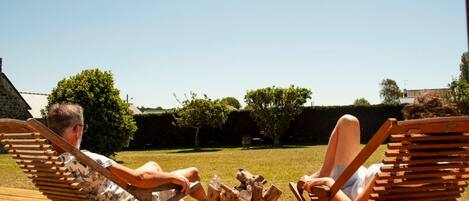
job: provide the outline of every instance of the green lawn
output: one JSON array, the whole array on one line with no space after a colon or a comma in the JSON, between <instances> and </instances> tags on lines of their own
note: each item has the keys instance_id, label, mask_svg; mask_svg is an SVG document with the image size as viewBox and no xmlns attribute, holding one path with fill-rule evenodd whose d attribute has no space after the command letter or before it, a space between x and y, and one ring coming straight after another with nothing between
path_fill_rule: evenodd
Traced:
<instances>
[{"instance_id":1,"label":"green lawn","mask_svg":"<svg viewBox=\"0 0 469 201\"><path fill-rule=\"evenodd\" d=\"M187 150L180 150L136 151L130 151L122 152L117 155L116 159L128 167L135 168L150 160L155 161L160 164L165 171L169 171L181 168L193 166L200 170L203 183L205 187L214 175L218 175L224 183L230 186L234 186L238 184L235 178L235 174L238 168L244 168L255 174L260 174L264 176L268 182L268 185L273 184L280 188L283 192L281 200L295 200L288 187L288 182L297 180L301 176L305 174L310 174L319 168L323 159L325 152L325 146L309 146L307 147L291 147L272 149L260 149L242 150L238 148L232 148L210 149L204 151L195 153ZM33 189L34 187L25 174L21 172L9 155L0 155L0 186ZM366 162L366 165L379 162L384 151L384 145Z\"/></svg>"}]
</instances>

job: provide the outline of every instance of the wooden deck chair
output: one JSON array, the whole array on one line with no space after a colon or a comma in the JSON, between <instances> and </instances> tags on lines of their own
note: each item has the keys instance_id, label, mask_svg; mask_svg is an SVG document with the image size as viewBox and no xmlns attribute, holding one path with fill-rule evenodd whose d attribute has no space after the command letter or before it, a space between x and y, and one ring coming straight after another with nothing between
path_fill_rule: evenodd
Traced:
<instances>
[{"instance_id":1,"label":"wooden deck chair","mask_svg":"<svg viewBox=\"0 0 469 201\"><path fill-rule=\"evenodd\" d=\"M308 196L313 200L331 200L346 182L381 144L390 136L382 166L372 182L374 186L370 192L365 192L369 200L381 201L385 200L408 201L458 200L463 192L469 178L469 117L442 117L425 119L400 121L393 119L388 119L344 171L330 188L323 186L313 187L313 194ZM299 201L305 200L299 187L300 182L290 182L290 188Z\"/></svg>"},{"instance_id":2,"label":"wooden deck chair","mask_svg":"<svg viewBox=\"0 0 469 201\"><path fill-rule=\"evenodd\" d=\"M139 189L112 175L110 171L103 167L74 147L41 123L34 119L23 121L11 119L0 119L0 139L6 150L13 158L20 167L28 176L42 193L50 199L54 201L87 201L91 200L86 193L81 191L80 183L73 177L64 165L58 158L57 152L54 150L54 146L58 147L70 153L78 159L82 163L94 169L100 174L112 181L141 201L152 201L152 192L171 189L177 189L177 186L168 184L154 189ZM169 201L181 200L185 195L176 190L177 192L175 196L169 199ZM197 182L191 185L191 190L201 184Z\"/></svg>"}]
</instances>

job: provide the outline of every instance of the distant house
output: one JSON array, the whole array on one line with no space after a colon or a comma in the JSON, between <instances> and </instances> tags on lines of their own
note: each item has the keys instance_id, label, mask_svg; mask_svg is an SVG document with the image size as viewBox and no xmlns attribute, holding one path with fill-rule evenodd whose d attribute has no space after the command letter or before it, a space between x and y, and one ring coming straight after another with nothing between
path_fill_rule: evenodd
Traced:
<instances>
[{"instance_id":1,"label":"distant house","mask_svg":"<svg viewBox=\"0 0 469 201\"><path fill-rule=\"evenodd\" d=\"M20 92L21 95L26 101L29 105L31 109L29 111L31 115L35 118L42 118L41 110L46 108L46 107L48 103L48 99L47 101L48 94L38 93L24 92ZM132 112L134 114L140 114L142 113L136 106L131 103L129 103L129 108Z\"/></svg>"},{"instance_id":2,"label":"distant house","mask_svg":"<svg viewBox=\"0 0 469 201\"><path fill-rule=\"evenodd\" d=\"M449 90L448 88L436 88L432 89L416 89L408 90L404 89L403 92L403 97L400 98L400 102L403 103L413 103L416 97L429 93L437 95L441 97L445 97L448 94Z\"/></svg>"},{"instance_id":3,"label":"distant house","mask_svg":"<svg viewBox=\"0 0 469 201\"><path fill-rule=\"evenodd\" d=\"M28 104L30 106L29 113L35 118L42 118L41 111L43 109L45 109L48 103L47 96L48 98L48 94L38 93L24 92L20 92L20 93L23 98Z\"/></svg>"},{"instance_id":4,"label":"distant house","mask_svg":"<svg viewBox=\"0 0 469 201\"><path fill-rule=\"evenodd\" d=\"M153 108L151 109L147 109L143 110L142 114L159 114L170 113L175 111L175 109L157 109Z\"/></svg>"},{"instance_id":5,"label":"distant house","mask_svg":"<svg viewBox=\"0 0 469 201\"><path fill-rule=\"evenodd\" d=\"M27 111L32 108L28 104L23 98L6 75L2 72L2 60L0 57L0 106L1 104L0 111L0 118L9 118L25 120L33 116Z\"/></svg>"},{"instance_id":6,"label":"distant house","mask_svg":"<svg viewBox=\"0 0 469 201\"><path fill-rule=\"evenodd\" d=\"M142 112L132 103L127 103L129 104L129 108L135 116L136 113L137 114L142 114Z\"/></svg>"}]
</instances>

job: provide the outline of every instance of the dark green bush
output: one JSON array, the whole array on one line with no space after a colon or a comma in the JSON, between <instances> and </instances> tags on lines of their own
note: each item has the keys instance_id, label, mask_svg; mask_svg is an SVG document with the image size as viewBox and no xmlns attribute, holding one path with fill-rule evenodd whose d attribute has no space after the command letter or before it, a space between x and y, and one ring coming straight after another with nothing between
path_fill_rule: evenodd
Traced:
<instances>
[{"instance_id":1,"label":"dark green bush","mask_svg":"<svg viewBox=\"0 0 469 201\"><path fill-rule=\"evenodd\" d=\"M54 103L66 102L79 104L83 107L85 123L89 125L88 131L84 134L81 148L106 155L111 155L121 150L128 145L131 138L136 130L136 125L127 104L123 102L119 95L119 91L115 88L113 78L111 72L107 71L101 71L97 69L85 70L78 74L59 81L56 87L48 97L48 104L47 108Z\"/></svg>"}]
</instances>

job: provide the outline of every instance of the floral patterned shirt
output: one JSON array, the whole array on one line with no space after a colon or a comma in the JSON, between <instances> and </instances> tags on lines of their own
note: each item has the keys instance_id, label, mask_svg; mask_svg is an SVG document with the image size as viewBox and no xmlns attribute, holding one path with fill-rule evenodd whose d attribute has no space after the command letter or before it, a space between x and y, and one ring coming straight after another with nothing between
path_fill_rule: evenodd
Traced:
<instances>
[{"instance_id":1,"label":"floral patterned shirt","mask_svg":"<svg viewBox=\"0 0 469 201\"><path fill-rule=\"evenodd\" d=\"M139 201L129 193L121 188L116 184L97 172L92 168L87 166L79 161L70 153L67 152L60 155L59 158L64 164L64 165L77 180L82 188L81 191L87 193L91 200L96 201ZM94 153L90 152L86 150L82 150L82 154L83 153L88 156L102 166L105 168L117 163L110 158ZM153 195L153 201L159 201L162 197L166 197L171 196L170 192L166 193L162 193L154 192Z\"/></svg>"},{"instance_id":2,"label":"floral patterned shirt","mask_svg":"<svg viewBox=\"0 0 469 201\"><path fill-rule=\"evenodd\" d=\"M120 187L116 184L97 172L92 168L87 166L79 161L70 153L66 152L59 156L60 160L64 163L65 167L69 170L73 177L75 177L80 184L81 191L87 193L91 200L96 201L138 201L132 195ZM117 163L109 158L102 155L97 154L84 150L81 151L102 166L105 168Z\"/></svg>"}]
</instances>

